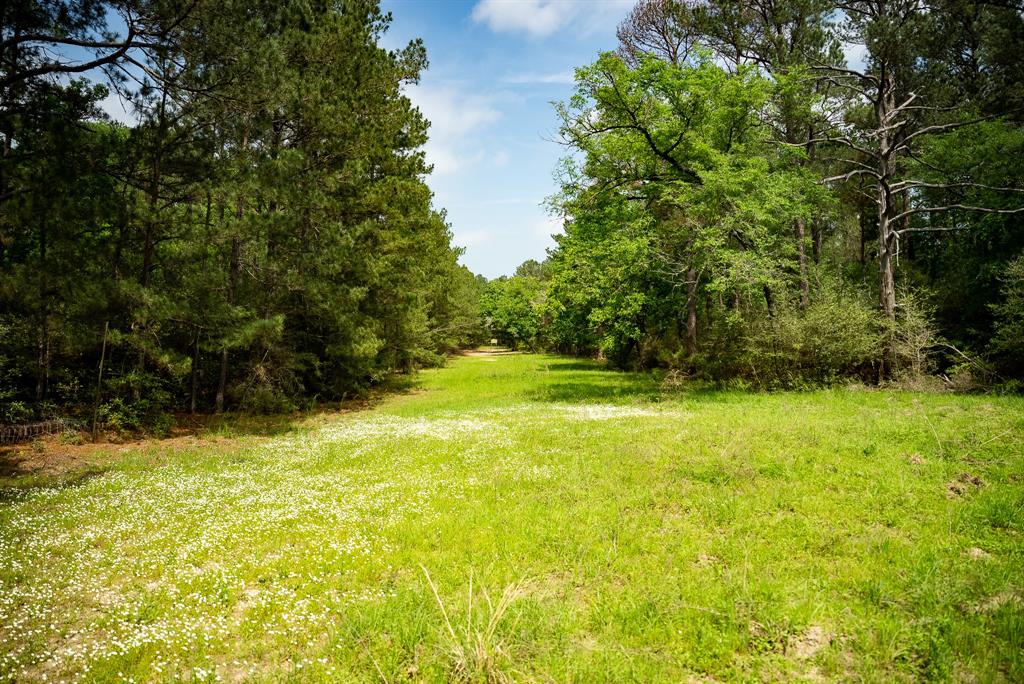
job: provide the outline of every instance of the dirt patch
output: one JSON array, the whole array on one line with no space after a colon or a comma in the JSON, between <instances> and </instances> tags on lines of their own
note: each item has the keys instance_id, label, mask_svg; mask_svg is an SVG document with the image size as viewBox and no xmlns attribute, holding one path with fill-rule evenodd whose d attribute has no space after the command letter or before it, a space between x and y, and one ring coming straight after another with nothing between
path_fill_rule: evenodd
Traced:
<instances>
[{"instance_id":1,"label":"dirt patch","mask_svg":"<svg viewBox=\"0 0 1024 684\"><path fill-rule=\"evenodd\" d=\"M479 348L481 349L465 350L458 352L457 356L472 357L490 357L522 354L521 352L505 348Z\"/></svg>"},{"instance_id":2,"label":"dirt patch","mask_svg":"<svg viewBox=\"0 0 1024 684\"><path fill-rule=\"evenodd\" d=\"M1024 600L1017 594L1012 592L1003 592L987 599L978 606L976 612L992 613L998 610L1004 606L1009 605L1017 609L1021 608L1024 604Z\"/></svg>"},{"instance_id":3,"label":"dirt patch","mask_svg":"<svg viewBox=\"0 0 1024 684\"><path fill-rule=\"evenodd\" d=\"M968 557L974 560L982 560L990 558L991 554L978 547L973 547L968 549L966 553Z\"/></svg>"},{"instance_id":4,"label":"dirt patch","mask_svg":"<svg viewBox=\"0 0 1024 684\"><path fill-rule=\"evenodd\" d=\"M712 555L700 553L694 562L695 567L704 568L713 566L714 564L718 562L718 558Z\"/></svg>"},{"instance_id":5,"label":"dirt patch","mask_svg":"<svg viewBox=\"0 0 1024 684\"><path fill-rule=\"evenodd\" d=\"M812 625L799 635L791 636L786 650L799 660L808 660L814 657L823 649L829 646L834 639L834 635L818 625Z\"/></svg>"},{"instance_id":6,"label":"dirt patch","mask_svg":"<svg viewBox=\"0 0 1024 684\"><path fill-rule=\"evenodd\" d=\"M911 455L908 459L909 463L913 465L922 465L925 463L925 459L919 454L916 453Z\"/></svg>"},{"instance_id":7,"label":"dirt patch","mask_svg":"<svg viewBox=\"0 0 1024 684\"><path fill-rule=\"evenodd\" d=\"M984 482L976 476L965 472L959 475L956 479L946 483L946 494L948 498L956 498L961 497L984 486Z\"/></svg>"},{"instance_id":8,"label":"dirt patch","mask_svg":"<svg viewBox=\"0 0 1024 684\"><path fill-rule=\"evenodd\" d=\"M15 477L32 474L48 476L54 476L103 467L116 455L118 448L110 444L69 445L61 443L59 436L38 440L29 445L18 445L0 448L0 477Z\"/></svg>"},{"instance_id":9,"label":"dirt patch","mask_svg":"<svg viewBox=\"0 0 1024 684\"><path fill-rule=\"evenodd\" d=\"M84 444L66 444L58 437L37 442L32 445L0 449L0 477L14 478L31 475L47 478L59 478L88 471L102 470L129 453L144 450L151 451L154 459L158 461L174 452L203 446L238 447L251 443L251 440L210 435L204 436L187 435L178 437L139 439L121 443L106 441Z\"/></svg>"},{"instance_id":10,"label":"dirt patch","mask_svg":"<svg viewBox=\"0 0 1024 684\"><path fill-rule=\"evenodd\" d=\"M30 442L0 447L0 478L17 478L27 476L38 476L49 479L104 469L129 453L143 451L157 462L181 450L215 447L219 453L229 453L293 431L323 426L348 413L367 410L377 405L385 393L383 391L365 399L352 400L312 412L267 416L235 414L193 416L186 414L175 416L176 424L166 437L142 437L112 433L101 433L94 443L87 432L54 434Z\"/></svg>"}]
</instances>

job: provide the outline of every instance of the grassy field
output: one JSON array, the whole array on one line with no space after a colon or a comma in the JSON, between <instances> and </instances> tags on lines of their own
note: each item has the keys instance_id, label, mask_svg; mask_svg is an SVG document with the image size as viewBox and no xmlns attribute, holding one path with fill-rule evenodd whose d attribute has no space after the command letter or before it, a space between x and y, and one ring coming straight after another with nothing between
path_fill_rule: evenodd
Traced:
<instances>
[{"instance_id":1,"label":"grassy field","mask_svg":"<svg viewBox=\"0 0 1024 684\"><path fill-rule=\"evenodd\" d=\"M55 482L12 476L0 488L0 681L548 681L905 680L1023 681L1024 670L1024 401L1016 398L846 390L764 394L662 388L655 376L612 373L591 362L549 356L511 354L457 358L445 369L423 373L415 392L389 398L375 409L328 417L278 436L169 450L159 445L123 453L101 472L70 474Z\"/></svg>"}]
</instances>

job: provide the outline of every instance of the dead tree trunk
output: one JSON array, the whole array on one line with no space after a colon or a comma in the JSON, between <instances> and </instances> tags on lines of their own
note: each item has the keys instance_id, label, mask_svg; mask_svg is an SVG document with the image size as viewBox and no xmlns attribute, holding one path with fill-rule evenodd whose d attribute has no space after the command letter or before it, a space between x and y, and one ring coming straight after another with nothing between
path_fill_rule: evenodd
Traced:
<instances>
[{"instance_id":1,"label":"dead tree trunk","mask_svg":"<svg viewBox=\"0 0 1024 684\"><path fill-rule=\"evenodd\" d=\"M109 329L109 321L105 321L102 338L101 351L101 355L99 361L97 383L93 410L92 425L92 436L95 441L98 429L98 414L102 390L102 382Z\"/></svg>"},{"instance_id":2,"label":"dead tree trunk","mask_svg":"<svg viewBox=\"0 0 1024 684\"><path fill-rule=\"evenodd\" d=\"M897 207L889 187L891 156L894 143L892 134L893 124L891 120L895 109L894 96L894 87L891 81L883 76L880 80L878 96L875 105L878 124L878 145L876 195L878 222L880 293L881 306L884 314L889 321L895 321L896 305L894 278L894 259L893 250L896 238L892 221Z\"/></svg>"}]
</instances>

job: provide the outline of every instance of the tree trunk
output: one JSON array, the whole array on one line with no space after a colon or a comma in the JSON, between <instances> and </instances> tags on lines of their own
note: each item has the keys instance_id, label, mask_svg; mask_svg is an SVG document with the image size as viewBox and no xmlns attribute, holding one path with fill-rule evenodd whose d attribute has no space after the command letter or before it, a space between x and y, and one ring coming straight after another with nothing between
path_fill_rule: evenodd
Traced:
<instances>
[{"instance_id":1,"label":"tree trunk","mask_svg":"<svg viewBox=\"0 0 1024 684\"><path fill-rule=\"evenodd\" d=\"M227 298L228 304L233 306L235 302L235 297L240 264L240 241L236 234L231 241L231 250L229 268L229 274ZM215 411L219 413L223 412L225 399L227 377L228 373L229 353L228 349L225 345L222 349L218 387L215 400ZM241 202L238 210L241 212Z\"/></svg>"},{"instance_id":2,"label":"tree trunk","mask_svg":"<svg viewBox=\"0 0 1024 684\"><path fill-rule=\"evenodd\" d=\"M768 312L770 318L774 319L776 313L774 296L770 287L766 283L763 287L763 293Z\"/></svg>"},{"instance_id":3,"label":"tree trunk","mask_svg":"<svg viewBox=\"0 0 1024 684\"><path fill-rule=\"evenodd\" d=\"M109 321L105 321L104 326L102 339L101 352L99 363L97 384L94 403L92 426L92 435L94 442L96 438L98 426L98 412L100 403L102 386L102 381L109 328Z\"/></svg>"},{"instance_id":4,"label":"tree trunk","mask_svg":"<svg viewBox=\"0 0 1024 684\"><path fill-rule=\"evenodd\" d=\"M865 223L866 219L864 212L858 212L859 238L860 236L859 247L859 262L863 268L866 263L866 252L867 236Z\"/></svg>"},{"instance_id":5,"label":"tree trunk","mask_svg":"<svg viewBox=\"0 0 1024 684\"><path fill-rule=\"evenodd\" d=\"M145 225L142 271L140 277L140 283L143 291L148 290L151 284L155 258L156 233L158 229L159 193L162 179L162 161L164 137L166 130L167 85L162 88L160 103L157 112L157 136L154 147L147 201L148 209ZM144 306L141 307L138 329L139 344L137 366L140 381L145 369L146 355L144 338L148 325L148 312ZM137 381L132 388L133 397L137 402L141 397L141 386Z\"/></svg>"},{"instance_id":6,"label":"tree trunk","mask_svg":"<svg viewBox=\"0 0 1024 684\"><path fill-rule=\"evenodd\" d=\"M192 360L190 372L190 414L195 414L197 407L197 371L199 356L200 330L197 329L194 340Z\"/></svg>"},{"instance_id":7,"label":"tree trunk","mask_svg":"<svg viewBox=\"0 0 1024 684\"><path fill-rule=\"evenodd\" d=\"M812 244L812 254L815 264L820 264L823 242L823 231L819 219L814 219L811 224Z\"/></svg>"},{"instance_id":8,"label":"tree trunk","mask_svg":"<svg viewBox=\"0 0 1024 684\"><path fill-rule=\"evenodd\" d=\"M803 219L798 219L795 223L797 244L798 246L798 256L800 287L801 296L800 303L802 309L806 309L810 305L809 296L809 287L807 271L805 223Z\"/></svg>"},{"instance_id":9,"label":"tree trunk","mask_svg":"<svg viewBox=\"0 0 1024 684\"><path fill-rule=\"evenodd\" d=\"M2 155L4 160L10 158L13 152L14 116L5 116L3 122L3 146ZM20 29L15 29L13 33L13 43L8 49L10 53L9 62L12 74L17 72L19 59L19 39L21 35ZM8 163L0 164L0 202L6 201L9 192L6 174ZM13 109L16 98L15 85L13 84L7 87L7 92L1 94L6 101L2 103L5 109ZM3 241L0 241L0 256L3 252Z\"/></svg>"},{"instance_id":10,"label":"tree trunk","mask_svg":"<svg viewBox=\"0 0 1024 684\"><path fill-rule=\"evenodd\" d=\"M891 250L893 239L884 192L880 190L879 223L879 251L880 293L882 310L889 321L895 321L896 304L894 282L894 271L893 256Z\"/></svg>"},{"instance_id":11,"label":"tree trunk","mask_svg":"<svg viewBox=\"0 0 1024 684\"><path fill-rule=\"evenodd\" d=\"M50 348L50 343L48 325L48 318L45 309L42 314L38 333L37 348L38 355L37 362L38 373L35 391L35 400L40 403L45 397L48 383Z\"/></svg>"},{"instance_id":12,"label":"tree trunk","mask_svg":"<svg viewBox=\"0 0 1024 684\"><path fill-rule=\"evenodd\" d=\"M240 268L240 252L241 246L240 237L241 223L244 216L245 203L244 188L239 186L236 202L235 224L231 240L227 302L232 307L235 303ZM216 413L222 413L224 409L229 359L229 352L226 346L222 350L218 387L215 399L215 409ZM243 152L248 148L248 130L244 130L241 142L241 148ZM222 203L221 208L222 219L224 207Z\"/></svg>"},{"instance_id":13,"label":"tree trunk","mask_svg":"<svg viewBox=\"0 0 1024 684\"><path fill-rule=\"evenodd\" d=\"M150 287L154 255L154 241L155 223L151 215L146 222L144 237L142 270L140 276L140 283L144 293ZM132 396L135 401L139 401L141 397L141 387L139 382L145 370L146 353L144 348L145 342L144 338L148 323L148 317L143 304L140 309L137 327L138 349L136 364L136 368L140 378L132 384ZM155 211L156 199L150 195L150 211ZM150 192L156 192L151 185Z\"/></svg>"},{"instance_id":14,"label":"tree trunk","mask_svg":"<svg viewBox=\"0 0 1024 684\"><path fill-rule=\"evenodd\" d=\"M215 412L219 414L223 412L224 408L229 357L229 353L226 347L221 351L221 360L217 392L215 398Z\"/></svg>"},{"instance_id":15,"label":"tree trunk","mask_svg":"<svg viewBox=\"0 0 1024 684\"><path fill-rule=\"evenodd\" d=\"M47 276L49 269L47 262L47 228L45 220L40 223L39 242L39 263L38 282L39 304L39 324L37 338L37 381L35 391L35 398L37 402L44 400L48 382L49 358L49 349L50 345L48 324L49 298L47 283Z\"/></svg>"},{"instance_id":16,"label":"tree trunk","mask_svg":"<svg viewBox=\"0 0 1024 684\"><path fill-rule=\"evenodd\" d=\"M687 270L687 354L691 358L698 352L697 335L697 308L696 304L697 290L697 274L695 269L691 267Z\"/></svg>"},{"instance_id":17,"label":"tree trunk","mask_svg":"<svg viewBox=\"0 0 1024 684\"><path fill-rule=\"evenodd\" d=\"M884 314L889 321L895 321L896 304L894 282L894 266L892 249L895 243L894 227L891 222L896 207L889 189L890 159L894 142L890 132L892 128L891 115L894 108L893 85L884 77L879 84L879 94L876 104L876 112L878 123L878 141L879 149L876 190L878 221L880 292L881 306Z\"/></svg>"}]
</instances>

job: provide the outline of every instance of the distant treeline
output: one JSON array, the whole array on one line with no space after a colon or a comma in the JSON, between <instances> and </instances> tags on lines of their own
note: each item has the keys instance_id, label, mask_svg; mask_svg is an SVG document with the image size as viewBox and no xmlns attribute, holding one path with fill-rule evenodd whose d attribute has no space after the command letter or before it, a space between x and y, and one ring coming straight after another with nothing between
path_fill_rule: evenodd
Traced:
<instances>
[{"instance_id":1,"label":"distant treeline","mask_svg":"<svg viewBox=\"0 0 1024 684\"><path fill-rule=\"evenodd\" d=\"M854 378L873 383L932 374L962 388L1024 377L1024 28L1020 7L984 2L898 0L841 2L822 0L686 1L642 0L618 29L619 49L576 71L576 94L558 107L563 140L574 152L559 172L561 191L551 199L552 211L565 219L565 232L545 263L527 262L515 276L490 283L482 305L492 331L507 344L605 356L618 366L668 366L698 377L768 386L793 386Z\"/></svg>"},{"instance_id":2,"label":"distant treeline","mask_svg":"<svg viewBox=\"0 0 1024 684\"><path fill-rule=\"evenodd\" d=\"M442 353L476 341L478 279L459 264L444 214L433 209L423 153L429 123L401 92L427 65L420 41L393 52L377 45L390 20L373 1L81 0L66 3L12 0L0 8L0 131L4 143L0 179L0 422L17 422L77 410L80 417L123 428L146 427L170 410L285 410L314 398L348 397L391 373L438 362ZM140 121L130 127L110 121L99 108L104 99L122 102Z\"/></svg>"}]
</instances>

